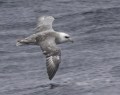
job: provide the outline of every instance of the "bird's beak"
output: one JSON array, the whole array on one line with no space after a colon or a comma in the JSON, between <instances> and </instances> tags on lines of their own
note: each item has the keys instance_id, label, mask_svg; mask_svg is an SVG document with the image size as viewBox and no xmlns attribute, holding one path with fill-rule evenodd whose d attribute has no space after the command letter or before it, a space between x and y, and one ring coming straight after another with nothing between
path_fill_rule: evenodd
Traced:
<instances>
[{"instance_id":1,"label":"bird's beak","mask_svg":"<svg viewBox=\"0 0 120 95\"><path fill-rule=\"evenodd\" d=\"M69 41L73 43L74 42L72 38L69 38Z\"/></svg>"}]
</instances>

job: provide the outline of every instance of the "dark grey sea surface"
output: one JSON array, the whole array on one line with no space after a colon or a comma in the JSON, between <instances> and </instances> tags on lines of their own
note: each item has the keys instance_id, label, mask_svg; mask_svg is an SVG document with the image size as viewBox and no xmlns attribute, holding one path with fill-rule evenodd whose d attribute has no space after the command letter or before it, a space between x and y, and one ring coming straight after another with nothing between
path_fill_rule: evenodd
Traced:
<instances>
[{"instance_id":1,"label":"dark grey sea surface","mask_svg":"<svg viewBox=\"0 0 120 95\"><path fill-rule=\"evenodd\" d=\"M120 0L0 0L0 95L120 95ZM74 44L68 43L60 45L62 53L62 62L57 73L52 81L49 80L46 71L46 65L45 58L42 53L39 46L28 46L16 47L16 39L23 38L35 33L34 29L36 26L37 18L44 15L50 15L55 17L55 20L53 26L56 31L62 31L67 33L71 35L74 40Z\"/></svg>"}]
</instances>

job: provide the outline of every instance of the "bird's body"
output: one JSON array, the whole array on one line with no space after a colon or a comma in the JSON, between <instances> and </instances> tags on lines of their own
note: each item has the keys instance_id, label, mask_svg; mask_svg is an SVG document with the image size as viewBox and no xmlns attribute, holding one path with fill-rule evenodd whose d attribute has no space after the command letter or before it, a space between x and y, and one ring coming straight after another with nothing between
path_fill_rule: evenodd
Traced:
<instances>
[{"instance_id":1,"label":"bird's body","mask_svg":"<svg viewBox=\"0 0 120 95\"><path fill-rule=\"evenodd\" d=\"M38 23L36 30L37 30L37 33L34 34L24 39L18 40L16 45L18 46L21 45L36 45L40 46L41 50L42 48L43 53L46 57L46 61L47 71L50 81L53 78L58 68L61 61L61 51L57 46L57 44L60 44L68 41L72 41L69 35L63 32L57 32L52 29L52 23L54 20L55 19L51 16L42 16L44 17L40 17Z\"/></svg>"}]
</instances>

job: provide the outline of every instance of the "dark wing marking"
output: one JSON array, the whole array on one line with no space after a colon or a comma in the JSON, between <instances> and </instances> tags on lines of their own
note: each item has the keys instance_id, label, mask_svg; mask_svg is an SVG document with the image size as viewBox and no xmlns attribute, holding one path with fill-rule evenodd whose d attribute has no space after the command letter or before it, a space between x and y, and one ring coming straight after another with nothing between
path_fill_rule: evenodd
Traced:
<instances>
[{"instance_id":1,"label":"dark wing marking","mask_svg":"<svg viewBox=\"0 0 120 95\"><path fill-rule=\"evenodd\" d=\"M42 50L44 55L46 56L46 60L47 72L50 80L53 78L58 69L59 65L61 61L61 53L60 49L56 46L55 39L56 38L52 36L52 33L50 36L50 33L48 37L47 34L46 35L45 40L43 36L44 41L42 40L41 42L41 37L39 38L38 36L37 39L36 39Z\"/></svg>"},{"instance_id":2,"label":"dark wing marking","mask_svg":"<svg viewBox=\"0 0 120 95\"><path fill-rule=\"evenodd\" d=\"M54 55L47 57L46 56L46 60L47 72L50 80L53 78L57 71L60 63L61 57L60 59L60 54L56 54L58 55Z\"/></svg>"}]
</instances>

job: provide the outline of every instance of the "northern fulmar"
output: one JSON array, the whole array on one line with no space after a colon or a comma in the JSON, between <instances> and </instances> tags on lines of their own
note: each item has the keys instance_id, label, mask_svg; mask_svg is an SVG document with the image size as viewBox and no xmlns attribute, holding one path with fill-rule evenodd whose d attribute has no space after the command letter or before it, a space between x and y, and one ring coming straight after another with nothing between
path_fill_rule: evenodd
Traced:
<instances>
[{"instance_id":1,"label":"northern fulmar","mask_svg":"<svg viewBox=\"0 0 120 95\"><path fill-rule=\"evenodd\" d=\"M26 45L36 45L40 46L41 49L46 58L46 64L48 76L50 80L53 78L58 68L60 63L61 63L61 51L57 46L57 44L60 44L66 42L73 42L73 41L70 36L70 35L67 34L63 32L57 32L53 30L52 26L53 20L54 22L54 17L50 16L41 16L43 17L39 17L38 20L37 27L35 29L37 32L34 34L30 35L30 36L20 40L17 40L16 46L17 44L17 46Z\"/></svg>"}]
</instances>

